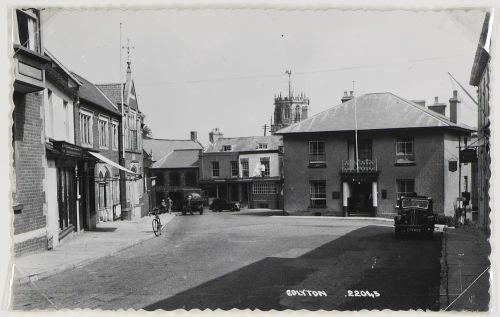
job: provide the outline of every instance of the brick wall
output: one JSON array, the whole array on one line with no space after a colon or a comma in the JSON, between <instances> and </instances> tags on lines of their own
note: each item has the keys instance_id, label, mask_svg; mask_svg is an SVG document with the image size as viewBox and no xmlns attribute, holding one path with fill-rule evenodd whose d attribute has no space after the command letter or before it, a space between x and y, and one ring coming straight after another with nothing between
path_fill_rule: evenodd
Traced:
<instances>
[{"instance_id":1,"label":"brick wall","mask_svg":"<svg viewBox=\"0 0 500 317\"><path fill-rule=\"evenodd\" d=\"M342 160L348 159L348 139L353 138L353 134L334 134L319 134L313 135L284 136L284 145L285 149L284 160L284 195L285 211L295 213L319 211L325 214L331 214L342 216L343 192L341 176L341 168ZM359 134L360 139L367 138L372 140L372 158L377 160L379 174L377 184L378 216L392 217L395 212L397 186L396 179L415 179L415 192L424 195L429 195L433 197L436 212L443 213L444 195L444 182L443 131L429 129L416 131L408 130L400 131ZM396 166L396 140L398 136L414 136L416 164L412 166ZM326 168L308 168L308 141L321 140L325 141L326 161ZM326 180L326 208L321 210L310 209L309 180ZM340 199L334 199L332 192L340 192ZM388 197L382 198L382 191L386 191Z\"/></svg>"},{"instance_id":2,"label":"brick wall","mask_svg":"<svg viewBox=\"0 0 500 317\"><path fill-rule=\"evenodd\" d=\"M46 227L46 217L43 210L43 205L45 201L45 196L43 188L44 174L44 168L42 163L45 153L43 138L43 121L41 115L43 96L42 94L34 93L25 94L15 93L14 98L15 109L14 110L14 140L16 184L16 191L17 201L24 206L21 211L15 213L14 220L14 234L16 235ZM16 254L26 253L41 248L46 248L46 237L29 240L15 246Z\"/></svg>"}]
</instances>

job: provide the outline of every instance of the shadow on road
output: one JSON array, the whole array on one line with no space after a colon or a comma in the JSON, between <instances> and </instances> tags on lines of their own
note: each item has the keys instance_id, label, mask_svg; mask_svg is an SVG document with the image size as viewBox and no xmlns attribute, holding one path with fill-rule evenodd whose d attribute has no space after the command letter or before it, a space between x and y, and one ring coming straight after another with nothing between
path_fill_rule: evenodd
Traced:
<instances>
[{"instance_id":1,"label":"shadow on road","mask_svg":"<svg viewBox=\"0 0 500 317\"><path fill-rule=\"evenodd\" d=\"M395 239L392 228L373 226L368 226L353 231L337 239L323 245L297 258L287 258L269 257L170 297L145 307L145 310L204 309L239 309L282 310L287 309L334 310L389 309L397 310L418 309L439 310L441 234L436 234L432 240L418 239ZM286 290L305 290L326 291L327 296L290 296ZM364 297L348 297L348 290L376 291L381 294L378 298Z\"/></svg>"}]
</instances>

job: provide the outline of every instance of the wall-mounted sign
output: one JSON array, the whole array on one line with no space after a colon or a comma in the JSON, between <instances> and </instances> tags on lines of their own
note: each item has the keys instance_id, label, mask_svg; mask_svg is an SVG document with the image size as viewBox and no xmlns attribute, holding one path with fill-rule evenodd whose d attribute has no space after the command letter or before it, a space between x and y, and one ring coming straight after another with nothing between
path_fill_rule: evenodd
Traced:
<instances>
[{"instance_id":1,"label":"wall-mounted sign","mask_svg":"<svg viewBox=\"0 0 500 317\"><path fill-rule=\"evenodd\" d=\"M450 160L449 162L448 160L449 166L449 170L450 172L454 172L457 171L458 162L455 160Z\"/></svg>"},{"instance_id":2,"label":"wall-mounted sign","mask_svg":"<svg viewBox=\"0 0 500 317\"><path fill-rule=\"evenodd\" d=\"M472 163L477 161L477 151L474 149L463 149L465 150L461 150L460 153L459 158L460 156L460 162L465 163Z\"/></svg>"}]
</instances>

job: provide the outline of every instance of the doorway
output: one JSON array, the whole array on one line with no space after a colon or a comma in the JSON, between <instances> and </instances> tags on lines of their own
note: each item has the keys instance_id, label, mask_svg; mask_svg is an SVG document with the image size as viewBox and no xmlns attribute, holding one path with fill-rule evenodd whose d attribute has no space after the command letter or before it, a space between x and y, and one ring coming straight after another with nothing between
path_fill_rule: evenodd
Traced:
<instances>
[{"instance_id":1,"label":"doorway","mask_svg":"<svg viewBox=\"0 0 500 317\"><path fill-rule=\"evenodd\" d=\"M367 182L354 182L350 184L351 190L351 196L349 199L349 214L355 216L371 216L373 211L372 202L372 190L371 183Z\"/></svg>"}]
</instances>

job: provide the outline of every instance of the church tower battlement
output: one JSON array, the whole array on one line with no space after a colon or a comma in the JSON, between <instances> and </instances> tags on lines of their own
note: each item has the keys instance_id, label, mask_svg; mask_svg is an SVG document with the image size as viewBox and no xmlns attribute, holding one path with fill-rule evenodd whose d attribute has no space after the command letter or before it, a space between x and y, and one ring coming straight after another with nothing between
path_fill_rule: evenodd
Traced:
<instances>
[{"instance_id":1,"label":"church tower battlement","mask_svg":"<svg viewBox=\"0 0 500 317\"><path fill-rule=\"evenodd\" d=\"M308 117L309 105L309 100L303 92L295 96L291 90L291 86L290 79L291 71L286 71L286 73L289 77L289 95L284 97L280 94L274 97L274 117L271 123L271 133L273 134L277 131L290 125L305 119Z\"/></svg>"}]
</instances>

